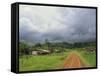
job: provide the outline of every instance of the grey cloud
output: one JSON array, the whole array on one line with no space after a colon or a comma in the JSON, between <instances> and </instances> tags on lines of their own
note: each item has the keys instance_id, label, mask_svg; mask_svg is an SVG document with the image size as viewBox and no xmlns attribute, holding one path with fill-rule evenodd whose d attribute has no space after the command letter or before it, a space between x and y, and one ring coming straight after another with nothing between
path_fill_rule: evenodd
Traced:
<instances>
[{"instance_id":1,"label":"grey cloud","mask_svg":"<svg viewBox=\"0 0 100 76\"><path fill-rule=\"evenodd\" d=\"M91 41L95 41L96 39L96 10L94 9L90 9L74 8L64 8L60 7L58 8L53 8L58 11L56 13L52 18L53 18L52 21L46 24L46 22L41 18L42 17L37 14L40 12L38 11L37 10L38 13L33 15L31 14L26 15L27 12L24 11L24 12L20 10L21 13L20 18L20 20L23 16L24 17L30 20L30 21L33 27L34 26L38 27L43 30L45 28L43 28L39 25L45 26L43 25L47 25L48 26L48 31L44 32L39 32L39 31L34 29L34 28L32 29L29 27L30 23L26 23L24 20L23 24L21 21L19 25L24 27L20 27L20 40L23 40L30 43L44 42L46 38L47 39L51 41L59 41L74 42L78 42ZM52 27L50 26L55 24L56 25L55 29L51 29ZM32 9L34 8L30 9L35 11L34 9ZM49 10L48 6L47 9L48 10ZM49 30L50 27L51 30ZM24 6L23 8L25 9ZM43 9L42 7L41 9ZM30 12L29 10L28 12ZM41 15L43 15L42 13ZM48 12L47 13L48 15ZM44 15L45 17L45 14ZM63 29L60 29L61 28Z\"/></svg>"}]
</instances>

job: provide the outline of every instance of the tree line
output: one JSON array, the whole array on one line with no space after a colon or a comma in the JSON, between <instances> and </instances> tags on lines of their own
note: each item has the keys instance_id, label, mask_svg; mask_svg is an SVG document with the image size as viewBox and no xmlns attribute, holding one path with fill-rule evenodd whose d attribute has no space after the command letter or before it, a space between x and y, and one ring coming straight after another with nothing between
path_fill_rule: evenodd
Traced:
<instances>
[{"instance_id":1,"label":"tree line","mask_svg":"<svg viewBox=\"0 0 100 76\"><path fill-rule=\"evenodd\" d=\"M96 44L93 42L77 42L73 43L63 42L54 42L56 43L52 42L51 42L47 40L45 40L45 42L41 44L42 43L36 43L36 44L31 46L26 43L22 42L19 42L19 55L30 55L32 51L35 51L33 50L38 51L38 49L44 49L48 50L52 53L56 51L58 52L62 52L66 49L80 48L85 48L83 47L92 46Z\"/></svg>"}]
</instances>

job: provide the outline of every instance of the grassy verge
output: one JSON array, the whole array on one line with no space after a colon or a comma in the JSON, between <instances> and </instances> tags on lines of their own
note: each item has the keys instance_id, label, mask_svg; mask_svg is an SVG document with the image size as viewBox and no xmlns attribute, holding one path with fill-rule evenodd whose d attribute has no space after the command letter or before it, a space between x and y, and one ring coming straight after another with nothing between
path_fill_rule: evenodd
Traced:
<instances>
[{"instance_id":1,"label":"grassy verge","mask_svg":"<svg viewBox=\"0 0 100 76\"><path fill-rule=\"evenodd\" d=\"M59 65L62 64L62 63L65 59L66 58L68 53L66 52L65 52L61 54L55 54L55 53L50 55L46 55L36 56L31 56L33 55L28 56L28 58L25 57L27 56L20 57L19 62L19 71L29 71L40 70L44 70L55 69L59 69Z\"/></svg>"},{"instance_id":2,"label":"grassy verge","mask_svg":"<svg viewBox=\"0 0 100 76\"><path fill-rule=\"evenodd\" d=\"M78 52L83 59L83 62L84 60L87 64L88 65L91 67L95 67L96 65L96 53L95 52L93 53L88 53L81 48L76 50L78 51Z\"/></svg>"},{"instance_id":3,"label":"grassy verge","mask_svg":"<svg viewBox=\"0 0 100 76\"><path fill-rule=\"evenodd\" d=\"M96 54L94 53L87 54L83 52L81 52L81 54L88 63L90 66L91 67L95 67L96 65Z\"/></svg>"},{"instance_id":4,"label":"grassy verge","mask_svg":"<svg viewBox=\"0 0 100 76\"><path fill-rule=\"evenodd\" d=\"M32 55L28 56L28 58L25 56L19 58L19 71L28 71L41 70L45 70L56 69L60 69L60 65L63 64L64 61L70 52L75 51L79 54L81 59L88 65L92 67L95 67L96 65L96 54L94 53L88 53L87 55L86 51L85 51L81 48L75 48L77 49L73 48L75 49L66 49L66 52L61 53L59 54L55 53L48 55L44 55L34 56Z\"/></svg>"}]
</instances>

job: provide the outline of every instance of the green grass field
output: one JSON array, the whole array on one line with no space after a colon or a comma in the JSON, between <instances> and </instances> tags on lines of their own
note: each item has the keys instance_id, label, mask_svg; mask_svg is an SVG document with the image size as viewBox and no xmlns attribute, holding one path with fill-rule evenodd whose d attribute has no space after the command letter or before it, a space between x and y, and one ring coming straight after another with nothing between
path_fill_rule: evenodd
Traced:
<instances>
[{"instance_id":1,"label":"green grass field","mask_svg":"<svg viewBox=\"0 0 100 76\"><path fill-rule=\"evenodd\" d=\"M87 53L86 51L81 48L77 48L73 50L77 50L77 51L80 55L80 56L84 62L88 65L90 66L88 67L95 67L96 65L96 53L95 52L91 53Z\"/></svg>"},{"instance_id":2,"label":"green grass field","mask_svg":"<svg viewBox=\"0 0 100 76\"><path fill-rule=\"evenodd\" d=\"M97 54L93 53L86 54L86 50L85 52L82 48L78 48L74 49L65 49L69 51L65 51L64 53L59 54L55 53L47 55L43 55L35 56L31 55L27 57L25 56L19 58L19 71L27 71L42 70L56 69L60 69L60 66L64 61L70 52L75 51L77 51L80 55L80 56L84 61L85 63L92 67L95 67L96 65L96 55Z\"/></svg>"},{"instance_id":3,"label":"green grass field","mask_svg":"<svg viewBox=\"0 0 100 76\"><path fill-rule=\"evenodd\" d=\"M28 56L28 59L26 56L20 57L19 64L20 62L19 67L19 71L29 71L33 70L31 71L38 70L46 70L53 69L57 69L61 68L59 67L67 56L68 54L68 52L64 52L63 54L54 54L56 53L48 55L32 56L33 55Z\"/></svg>"},{"instance_id":4,"label":"green grass field","mask_svg":"<svg viewBox=\"0 0 100 76\"><path fill-rule=\"evenodd\" d=\"M84 59L87 64L91 67L95 67L96 65L96 54L94 53L89 53L89 54L83 51L81 52L80 53L80 54Z\"/></svg>"}]
</instances>

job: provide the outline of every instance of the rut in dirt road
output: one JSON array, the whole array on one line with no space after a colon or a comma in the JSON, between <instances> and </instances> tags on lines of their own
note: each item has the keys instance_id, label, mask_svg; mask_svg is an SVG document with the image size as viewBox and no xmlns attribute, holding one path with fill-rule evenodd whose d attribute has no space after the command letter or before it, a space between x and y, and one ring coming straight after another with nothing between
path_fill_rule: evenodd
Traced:
<instances>
[{"instance_id":1,"label":"rut in dirt road","mask_svg":"<svg viewBox=\"0 0 100 76\"><path fill-rule=\"evenodd\" d=\"M73 52L69 54L67 58L66 58L64 63L62 67L63 68L82 68L86 67L86 65L80 58L76 52Z\"/></svg>"}]
</instances>

